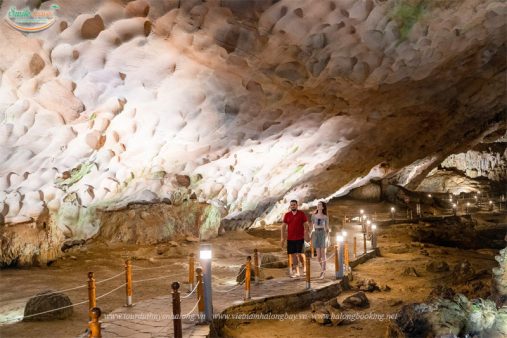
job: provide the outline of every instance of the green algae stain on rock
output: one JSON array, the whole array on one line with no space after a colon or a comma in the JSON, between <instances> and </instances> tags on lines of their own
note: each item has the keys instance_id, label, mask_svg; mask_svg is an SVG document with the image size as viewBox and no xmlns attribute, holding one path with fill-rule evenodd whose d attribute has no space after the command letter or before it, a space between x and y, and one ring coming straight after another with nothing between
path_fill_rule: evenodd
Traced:
<instances>
[{"instance_id":1,"label":"green algae stain on rock","mask_svg":"<svg viewBox=\"0 0 507 338\"><path fill-rule=\"evenodd\" d=\"M96 165L94 162L85 162L81 164L74 168L64 176L56 179L55 182L56 186L64 190L80 180L89 173L92 171L92 167Z\"/></svg>"}]
</instances>

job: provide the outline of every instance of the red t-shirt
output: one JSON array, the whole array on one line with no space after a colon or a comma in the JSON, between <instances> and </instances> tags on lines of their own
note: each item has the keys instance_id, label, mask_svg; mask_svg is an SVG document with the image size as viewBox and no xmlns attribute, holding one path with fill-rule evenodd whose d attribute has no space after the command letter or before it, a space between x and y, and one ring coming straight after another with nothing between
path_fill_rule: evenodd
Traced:
<instances>
[{"instance_id":1,"label":"red t-shirt","mask_svg":"<svg viewBox=\"0 0 507 338\"><path fill-rule=\"evenodd\" d=\"M284 216L283 222L288 225L288 233L287 240L300 240L304 239L304 223L308 221L305 213L303 211L297 210L295 214L291 211L287 212Z\"/></svg>"}]
</instances>

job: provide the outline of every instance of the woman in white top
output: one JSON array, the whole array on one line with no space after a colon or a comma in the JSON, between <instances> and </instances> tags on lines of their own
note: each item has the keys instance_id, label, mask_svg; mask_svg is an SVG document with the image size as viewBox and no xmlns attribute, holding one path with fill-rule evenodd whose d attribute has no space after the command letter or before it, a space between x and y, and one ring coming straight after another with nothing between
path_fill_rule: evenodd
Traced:
<instances>
[{"instance_id":1,"label":"woman in white top","mask_svg":"<svg viewBox=\"0 0 507 338\"><path fill-rule=\"evenodd\" d=\"M327 208L326 203L321 201L322 202L318 202L317 209L312 215L311 218L312 225L313 227L311 237L312 242L317 254L317 260L319 261L321 268L320 278L323 278L326 270L326 247L327 237L330 231L328 218L327 213Z\"/></svg>"}]
</instances>

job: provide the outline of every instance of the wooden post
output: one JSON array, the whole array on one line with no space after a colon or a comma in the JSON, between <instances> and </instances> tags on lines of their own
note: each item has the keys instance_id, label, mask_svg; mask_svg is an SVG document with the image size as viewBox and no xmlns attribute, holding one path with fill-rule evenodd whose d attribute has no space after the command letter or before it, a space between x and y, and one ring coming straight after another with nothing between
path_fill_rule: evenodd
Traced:
<instances>
[{"instance_id":1,"label":"wooden post","mask_svg":"<svg viewBox=\"0 0 507 338\"><path fill-rule=\"evenodd\" d=\"M344 264L346 268L347 269L348 269L349 263L349 255L348 242L344 242ZM347 274L347 271L345 271L345 274Z\"/></svg>"},{"instance_id":2,"label":"wooden post","mask_svg":"<svg viewBox=\"0 0 507 338\"><path fill-rule=\"evenodd\" d=\"M89 306L89 310L96 307L96 288L94 274L93 272L89 272L88 275L88 290Z\"/></svg>"},{"instance_id":3,"label":"wooden post","mask_svg":"<svg viewBox=\"0 0 507 338\"><path fill-rule=\"evenodd\" d=\"M355 235L354 237L353 250L354 258L357 258L357 238Z\"/></svg>"},{"instance_id":4,"label":"wooden post","mask_svg":"<svg viewBox=\"0 0 507 338\"><path fill-rule=\"evenodd\" d=\"M256 249L254 249L254 266L255 282L258 283L260 278L259 260L258 250Z\"/></svg>"},{"instance_id":5,"label":"wooden post","mask_svg":"<svg viewBox=\"0 0 507 338\"><path fill-rule=\"evenodd\" d=\"M306 264L306 289L310 289L311 287L310 281L311 277L311 268L310 264L311 252L307 251L305 252Z\"/></svg>"},{"instance_id":6,"label":"wooden post","mask_svg":"<svg viewBox=\"0 0 507 338\"><path fill-rule=\"evenodd\" d=\"M367 234L363 233L363 244L364 254L368 253L367 252L367 244L366 235Z\"/></svg>"},{"instance_id":7,"label":"wooden post","mask_svg":"<svg viewBox=\"0 0 507 338\"><path fill-rule=\"evenodd\" d=\"M172 299L173 317L174 337L177 338L182 338L182 329L181 312L180 295L179 290L180 286L178 282L174 282L171 284L172 290Z\"/></svg>"},{"instance_id":8,"label":"wooden post","mask_svg":"<svg viewBox=\"0 0 507 338\"><path fill-rule=\"evenodd\" d=\"M130 259L127 259L125 262L126 283L126 306L131 308L132 304L132 296L133 292L132 285L132 267Z\"/></svg>"},{"instance_id":9,"label":"wooden post","mask_svg":"<svg viewBox=\"0 0 507 338\"><path fill-rule=\"evenodd\" d=\"M335 255L334 259L335 267L335 275L336 279L339 279L338 274L339 276L339 266L340 262L339 261L338 244L336 244L335 247Z\"/></svg>"},{"instance_id":10,"label":"wooden post","mask_svg":"<svg viewBox=\"0 0 507 338\"><path fill-rule=\"evenodd\" d=\"M202 271L201 267L196 269L197 291L198 304L199 322L204 324L205 320L205 316L204 311L205 313L204 295L203 280Z\"/></svg>"},{"instance_id":11,"label":"wooden post","mask_svg":"<svg viewBox=\"0 0 507 338\"><path fill-rule=\"evenodd\" d=\"M194 255L195 254L191 253L189 255L189 273L188 277L189 291L191 293L195 286L194 272L195 260Z\"/></svg>"},{"instance_id":12,"label":"wooden post","mask_svg":"<svg viewBox=\"0 0 507 338\"><path fill-rule=\"evenodd\" d=\"M89 329L89 333L88 338L101 338L101 324L99 320L101 315L101 311L99 307L94 307L89 310L89 315L91 319L88 324Z\"/></svg>"},{"instance_id":13,"label":"wooden post","mask_svg":"<svg viewBox=\"0 0 507 338\"><path fill-rule=\"evenodd\" d=\"M251 298L250 295L250 289L251 269L251 256L248 256L247 259L245 266L245 298L243 299L247 300Z\"/></svg>"}]
</instances>

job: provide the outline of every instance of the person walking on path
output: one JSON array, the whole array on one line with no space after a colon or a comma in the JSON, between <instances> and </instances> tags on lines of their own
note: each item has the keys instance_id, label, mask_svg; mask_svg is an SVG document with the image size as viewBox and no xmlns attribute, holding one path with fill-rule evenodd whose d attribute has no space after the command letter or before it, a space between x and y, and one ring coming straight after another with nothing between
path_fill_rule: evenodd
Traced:
<instances>
[{"instance_id":1,"label":"person walking on path","mask_svg":"<svg viewBox=\"0 0 507 338\"><path fill-rule=\"evenodd\" d=\"M305 239L309 238L309 224L305 213L298 209L298 202L295 200L290 200L290 211L285 214L283 220L283 224L281 230L281 244L282 248L286 241L287 247L287 253L292 257L292 264L290 276L292 279L300 276L299 271L298 256L302 256L304 249ZM304 260L302 262L304 265Z\"/></svg>"},{"instance_id":2,"label":"person walking on path","mask_svg":"<svg viewBox=\"0 0 507 338\"><path fill-rule=\"evenodd\" d=\"M311 238L314 249L315 248L317 255L317 259L320 264L321 268L320 278L324 277L326 269L326 256L327 238L329 234L330 230L329 225L329 219L327 215L327 207L326 203L321 201L317 205L317 209L311 216L312 227Z\"/></svg>"}]
</instances>

